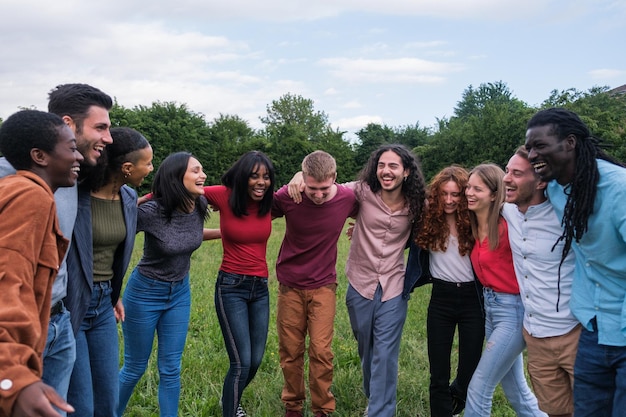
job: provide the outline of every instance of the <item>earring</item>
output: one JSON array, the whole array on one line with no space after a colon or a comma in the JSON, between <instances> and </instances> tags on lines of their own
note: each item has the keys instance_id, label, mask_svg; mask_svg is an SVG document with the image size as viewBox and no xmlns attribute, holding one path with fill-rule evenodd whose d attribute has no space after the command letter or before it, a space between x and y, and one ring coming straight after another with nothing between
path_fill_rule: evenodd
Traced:
<instances>
[{"instance_id":1,"label":"earring","mask_svg":"<svg viewBox=\"0 0 626 417\"><path fill-rule=\"evenodd\" d=\"M406 182L408 177L406 175L403 180L405 182Z\"/></svg>"},{"instance_id":2,"label":"earring","mask_svg":"<svg viewBox=\"0 0 626 417\"><path fill-rule=\"evenodd\" d=\"M128 173L127 171L124 175L124 178L127 179L130 175L129 171Z\"/></svg>"}]
</instances>

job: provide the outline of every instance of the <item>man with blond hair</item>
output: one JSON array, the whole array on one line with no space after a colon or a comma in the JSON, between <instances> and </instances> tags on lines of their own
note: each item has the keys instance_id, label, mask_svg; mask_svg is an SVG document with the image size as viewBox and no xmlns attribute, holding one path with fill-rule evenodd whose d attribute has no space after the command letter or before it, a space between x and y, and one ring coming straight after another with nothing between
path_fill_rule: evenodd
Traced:
<instances>
[{"instance_id":1,"label":"man with blond hair","mask_svg":"<svg viewBox=\"0 0 626 417\"><path fill-rule=\"evenodd\" d=\"M333 376L333 353L331 348L336 307L336 274L337 242L348 217L355 217L358 209L354 192L345 186L336 184L336 162L330 154L322 151L315 151L304 158L302 165L304 188L301 204L295 203L289 195L287 185L275 193L272 217L286 217L286 230L276 264L279 292L277 304L277 322L280 362L284 378L284 384L281 397L286 409L285 417L302 417L305 398L304 361L307 333L309 337L309 386L311 398L311 407L316 417L326 416L335 411L335 398L330 390Z\"/></svg>"}]
</instances>

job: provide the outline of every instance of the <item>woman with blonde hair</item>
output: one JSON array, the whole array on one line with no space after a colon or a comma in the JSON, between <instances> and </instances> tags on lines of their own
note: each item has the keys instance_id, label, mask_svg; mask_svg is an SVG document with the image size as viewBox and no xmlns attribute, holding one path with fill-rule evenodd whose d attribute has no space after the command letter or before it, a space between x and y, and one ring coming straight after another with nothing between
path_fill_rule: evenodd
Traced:
<instances>
[{"instance_id":1,"label":"woman with blonde hair","mask_svg":"<svg viewBox=\"0 0 626 417\"><path fill-rule=\"evenodd\" d=\"M504 393L518 416L525 417L547 416L538 409L537 399L530 389L525 377L522 353L525 347L522 330L524 310L514 269L511 250L508 237L508 225L500 213L505 197L503 178L505 173L501 168L494 164L480 164L471 171L465 192L470 212L470 220L475 243L471 253L472 265L477 276L484 287L485 331L487 342L479 363L470 382L468 390L465 417L482 417L491 415L492 399L497 384L501 383Z\"/></svg>"}]
</instances>

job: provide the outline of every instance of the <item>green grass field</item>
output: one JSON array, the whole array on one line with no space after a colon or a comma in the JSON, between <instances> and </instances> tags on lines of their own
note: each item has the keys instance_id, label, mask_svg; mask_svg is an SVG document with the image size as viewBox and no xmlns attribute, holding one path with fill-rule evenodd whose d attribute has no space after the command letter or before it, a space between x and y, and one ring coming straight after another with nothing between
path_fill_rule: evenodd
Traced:
<instances>
[{"instance_id":1,"label":"green grass field","mask_svg":"<svg viewBox=\"0 0 626 417\"><path fill-rule=\"evenodd\" d=\"M192 308L186 348L183 358L181 381L182 387L179 412L179 416L221 416L219 401L223 379L228 367L228 360L214 307L214 285L222 254L221 243L217 241L207 241L193 254L191 266ZM428 391L429 378L426 337L426 314L430 293L430 285L416 289L411 298L401 346L397 400L397 417L429 417ZM337 307L333 347L335 355L335 368L333 390L337 403L335 417L361 417L366 404L362 388L362 379L356 344L352 334L345 304L345 293L347 285L344 268L350 242L343 234L339 241ZM270 274L269 285L271 304L269 334L263 363L255 379L245 391L241 402L250 417L280 417L285 414L280 398L282 379L278 357L278 344L275 325L275 306L277 290L275 263L285 229L284 219L278 219L273 222L273 233L268 243L267 258ZM124 416L140 417L158 416L158 403L157 399L158 379L154 352L148 370L136 388ZM511 417L515 415L498 386L494 400L492 416ZM143 234L137 236L135 249L129 272L140 259L143 243ZM213 212L206 227L218 228L219 214ZM305 416L312 416L307 404ZM453 364L457 354L453 352Z\"/></svg>"}]
</instances>

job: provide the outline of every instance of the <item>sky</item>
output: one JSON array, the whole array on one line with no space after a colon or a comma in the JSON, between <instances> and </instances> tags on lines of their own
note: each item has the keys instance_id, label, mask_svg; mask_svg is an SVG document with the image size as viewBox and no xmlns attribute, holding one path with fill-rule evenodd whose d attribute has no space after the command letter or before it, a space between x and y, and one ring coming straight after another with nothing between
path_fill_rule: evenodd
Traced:
<instances>
[{"instance_id":1,"label":"sky","mask_svg":"<svg viewBox=\"0 0 626 417\"><path fill-rule=\"evenodd\" d=\"M0 118L4 119L24 106L46 111L48 92L56 85L75 82L88 83L103 90L127 108L159 102L175 102L203 115L208 123L220 115L238 115L256 129L264 127L259 118L267 115L267 106L287 93L313 100L315 110L325 112L333 129L347 132L348 137L371 122L394 127L410 126L435 127L438 119L450 117L467 87L502 81L517 98L532 106L538 106L555 90L576 89L583 92L595 86L617 87L626 84L626 0L237 0L112 0L102 1L66 0L0 0Z\"/></svg>"}]
</instances>

